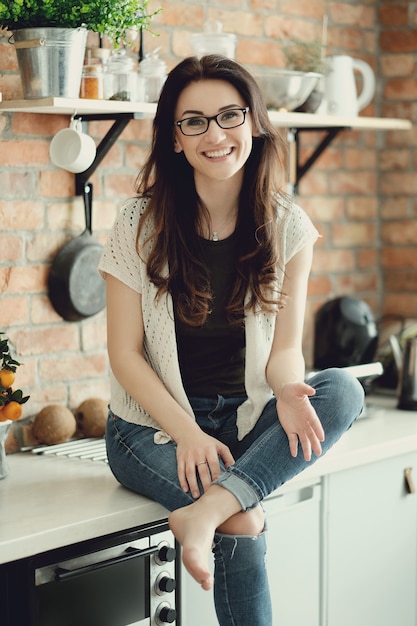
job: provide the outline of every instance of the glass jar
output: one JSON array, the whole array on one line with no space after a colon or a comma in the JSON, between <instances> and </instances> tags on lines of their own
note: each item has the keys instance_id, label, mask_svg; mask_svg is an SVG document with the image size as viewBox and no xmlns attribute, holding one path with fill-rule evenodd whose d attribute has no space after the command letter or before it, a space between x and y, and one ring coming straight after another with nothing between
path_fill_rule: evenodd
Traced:
<instances>
[{"instance_id":1,"label":"glass jar","mask_svg":"<svg viewBox=\"0 0 417 626\"><path fill-rule=\"evenodd\" d=\"M96 64L93 65L87 65L83 66L80 90L80 98L93 99L104 99L104 78L102 65Z\"/></svg>"},{"instance_id":2,"label":"glass jar","mask_svg":"<svg viewBox=\"0 0 417 626\"><path fill-rule=\"evenodd\" d=\"M134 60L128 55L126 49L121 49L113 51L106 66L105 89L105 98L112 100L137 101L138 87L137 73Z\"/></svg>"},{"instance_id":3,"label":"glass jar","mask_svg":"<svg viewBox=\"0 0 417 626\"><path fill-rule=\"evenodd\" d=\"M160 92L166 79L167 71L167 67L165 62L158 57L158 49L146 55L139 65L139 73L145 78L145 102L157 102L159 98Z\"/></svg>"},{"instance_id":4,"label":"glass jar","mask_svg":"<svg viewBox=\"0 0 417 626\"><path fill-rule=\"evenodd\" d=\"M236 35L229 33L224 33L222 23L214 19L210 19L205 24L203 33L196 33L191 36L191 44L195 53L199 57L211 54L219 54L234 59L237 39Z\"/></svg>"}]
</instances>

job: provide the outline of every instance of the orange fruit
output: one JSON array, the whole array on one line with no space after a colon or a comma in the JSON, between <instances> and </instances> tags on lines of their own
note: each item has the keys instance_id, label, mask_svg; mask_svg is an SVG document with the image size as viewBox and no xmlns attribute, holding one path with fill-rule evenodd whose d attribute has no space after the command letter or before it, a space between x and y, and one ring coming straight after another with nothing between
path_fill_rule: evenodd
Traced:
<instances>
[{"instance_id":1,"label":"orange fruit","mask_svg":"<svg viewBox=\"0 0 417 626\"><path fill-rule=\"evenodd\" d=\"M14 421L20 418L22 414L22 408L19 403L15 401L11 401L4 406L1 412L1 420L4 421L9 419Z\"/></svg>"},{"instance_id":2,"label":"orange fruit","mask_svg":"<svg viewBox=\"0 0 417 626\"><path fill-rule=\"evenodd\" d=\"M9 369L5 368L1 370L0 371L0 385L7 389L11 387L15 380L15 375L13 371Z\"/></svg>"}]
</instances>

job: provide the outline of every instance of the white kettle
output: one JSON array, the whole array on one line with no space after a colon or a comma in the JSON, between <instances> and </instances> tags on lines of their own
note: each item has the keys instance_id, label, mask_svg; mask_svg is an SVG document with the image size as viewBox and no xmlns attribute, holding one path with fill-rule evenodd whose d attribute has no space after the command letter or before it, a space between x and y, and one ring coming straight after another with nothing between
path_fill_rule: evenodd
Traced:
<instances>
[{"instance_id":1,"label":"white kettle","mask_svg":"<svg viewBox=\"0 0 417 626\"><path fill-rule=\"evenodd\" d=\"M326 58L329 68L329 72L324 81L324 96L322 104L319 109L318 113L343 116L354 117L366 106L370 103L375 93L375 75L369 64L362 60L352 58L346 55L340 55ZM359 72L362 79L362 88L358 94L355 78L355 72Z\"/></svg>"}]
</instances>

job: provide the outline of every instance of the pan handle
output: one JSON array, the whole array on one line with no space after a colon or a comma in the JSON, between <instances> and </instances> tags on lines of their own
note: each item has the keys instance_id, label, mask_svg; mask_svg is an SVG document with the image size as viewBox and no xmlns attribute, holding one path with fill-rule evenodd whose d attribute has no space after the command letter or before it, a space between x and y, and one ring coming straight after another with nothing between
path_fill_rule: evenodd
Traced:
<instances>
[{"instance_id":1,"label":"pan handle","mask_svg":"<svg viewBox=\"0 0 417 626\"><path fill-rule=\"evenodd\" d=\"M84 184L83 193L85 214L86 230L92 235L92 207L93 185L89 182Z\"/></svg>"}]
</instances>

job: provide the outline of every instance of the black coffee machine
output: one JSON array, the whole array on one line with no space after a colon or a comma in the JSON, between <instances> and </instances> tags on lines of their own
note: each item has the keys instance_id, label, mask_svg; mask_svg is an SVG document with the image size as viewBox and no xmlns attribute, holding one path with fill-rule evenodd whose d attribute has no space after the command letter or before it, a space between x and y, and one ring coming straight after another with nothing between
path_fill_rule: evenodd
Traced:
<instances>
[{"instance_id":1,"label":"black coffee machine","mask_svg":"<svg viewBox=\"0 0 417 626\"><path fill-rule=\"evenodd\" d=\"M342 296L325 303L317 312L315 316L314 357L313 368L317 370L332 367L344 367L370 363L374 361L378 344L378 330L373 314L367 303L351 296Z\"/></svg>"}]
</instances>

